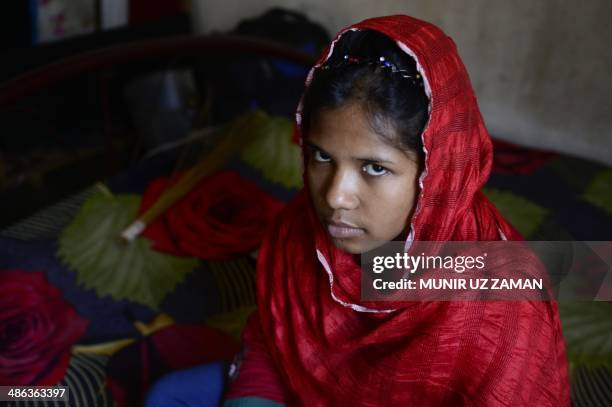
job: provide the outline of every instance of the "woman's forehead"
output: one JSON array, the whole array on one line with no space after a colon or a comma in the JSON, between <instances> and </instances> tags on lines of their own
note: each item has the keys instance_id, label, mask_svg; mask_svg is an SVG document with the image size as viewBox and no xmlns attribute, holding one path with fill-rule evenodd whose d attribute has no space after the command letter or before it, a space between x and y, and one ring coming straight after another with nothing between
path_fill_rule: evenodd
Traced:
<instances>
[{"instance_id":1,"label":"woman's forehead","mask_svg":"<svg viewBox=\"0 0 612 407\"><path fill-rule=\"evenodd\" d=\"M358 159L368 159L377 158L383 161L391 161L398 158L398 154L404 156L405 152L392 143L388 138L375 131L370 124L370 119L364 110L357 104L353 103L341 107L321 110L313 117L313 121L305 144L319 148L327 152Z\"/></svg>"}]
</instances>

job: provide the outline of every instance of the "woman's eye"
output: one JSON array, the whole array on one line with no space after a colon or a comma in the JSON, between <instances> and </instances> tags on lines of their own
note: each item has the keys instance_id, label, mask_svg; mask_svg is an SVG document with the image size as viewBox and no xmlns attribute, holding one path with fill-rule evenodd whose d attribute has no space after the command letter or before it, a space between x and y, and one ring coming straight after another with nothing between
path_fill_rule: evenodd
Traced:
<instances>
[{"instance_id":1,"label":"woman's eye","mask_svg":"<svg viewBox=\"0 0 612 407\"><path fill-rule=\"evenodd\" d=\"M313 156L314 156L314 160L318 162L329 162L331 159L327 154L319 150L315 150Z\"/></svg>"},{"instance_id":2,"label":"woman's eye","mask_svg":"<svg viewBox=\"0 0 612 407\"><path fill-rule=\"evenodd\" d=\"M367 174L371 176L381 176L386 174L389 172L385 167L375 164L370 163L372 164L368 164L363 167L363 171Z\"/></svg>"}]
</instances>

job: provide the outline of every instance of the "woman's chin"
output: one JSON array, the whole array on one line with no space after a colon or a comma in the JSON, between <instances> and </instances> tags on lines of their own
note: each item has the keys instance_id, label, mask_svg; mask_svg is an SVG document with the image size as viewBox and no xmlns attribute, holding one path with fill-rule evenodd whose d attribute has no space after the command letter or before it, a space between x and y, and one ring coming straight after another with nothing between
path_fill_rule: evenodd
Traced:
<instances>
[{"instance_id":1,"label":"woman's chin","mask_svg":"<svg viewBox=\"0 0 612 407\"><path fill-rule=\"evenodd\" d=\"M369 251L381 246L386 242L370 240L363 238L336 238L330 236L331 240L335 247L348 253L355 255L362 254Z\"/></svg>"}]
</instances>

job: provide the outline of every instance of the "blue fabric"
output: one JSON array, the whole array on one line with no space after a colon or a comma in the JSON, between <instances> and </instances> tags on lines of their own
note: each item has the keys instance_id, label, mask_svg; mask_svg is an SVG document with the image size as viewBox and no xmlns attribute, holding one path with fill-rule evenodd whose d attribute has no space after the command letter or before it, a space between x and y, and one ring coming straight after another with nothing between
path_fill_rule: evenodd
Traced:
<instances>
[{"instance_id":1,"label":"blue fabric","mask_svg":"<svg viewBox=\"0 0 612 407\"><path fill-rule=\"evenodd\" d=\"M147 407L184 407L188 406L215 407L221 403L224 388L226 373L226 367L224 363L212 363L178 371L164 376L156 382L149 392L145 405Z\"/></svg>"}]
</instances>

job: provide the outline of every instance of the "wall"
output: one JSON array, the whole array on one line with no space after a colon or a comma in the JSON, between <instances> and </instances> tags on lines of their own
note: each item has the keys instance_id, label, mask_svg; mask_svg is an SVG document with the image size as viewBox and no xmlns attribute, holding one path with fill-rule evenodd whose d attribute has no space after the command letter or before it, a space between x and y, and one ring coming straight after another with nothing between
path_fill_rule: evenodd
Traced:
<instances>
[{"instance_id":1,"label":"wall","mask_svg":"<svg viewBox=\"0 0 612 407\"><path fill-rule=\"evenodd\" d=\"M517 143L569 153L612 164L612 25L608 23L612 13L612 2L605 0L587 0L580 2L565 0L547 0L512 2L477 0L466 1L446 0L429 1L423 0L286 0L192 0L195 25L200 32L230 29L239 19L257 15L275 4L297 9L322 24L333 34L345 25L372 16L391 14L409 14L436 24L454 39L470 75L478 97L480 107L492 135Z\"/></svg>"}]
</instances>

